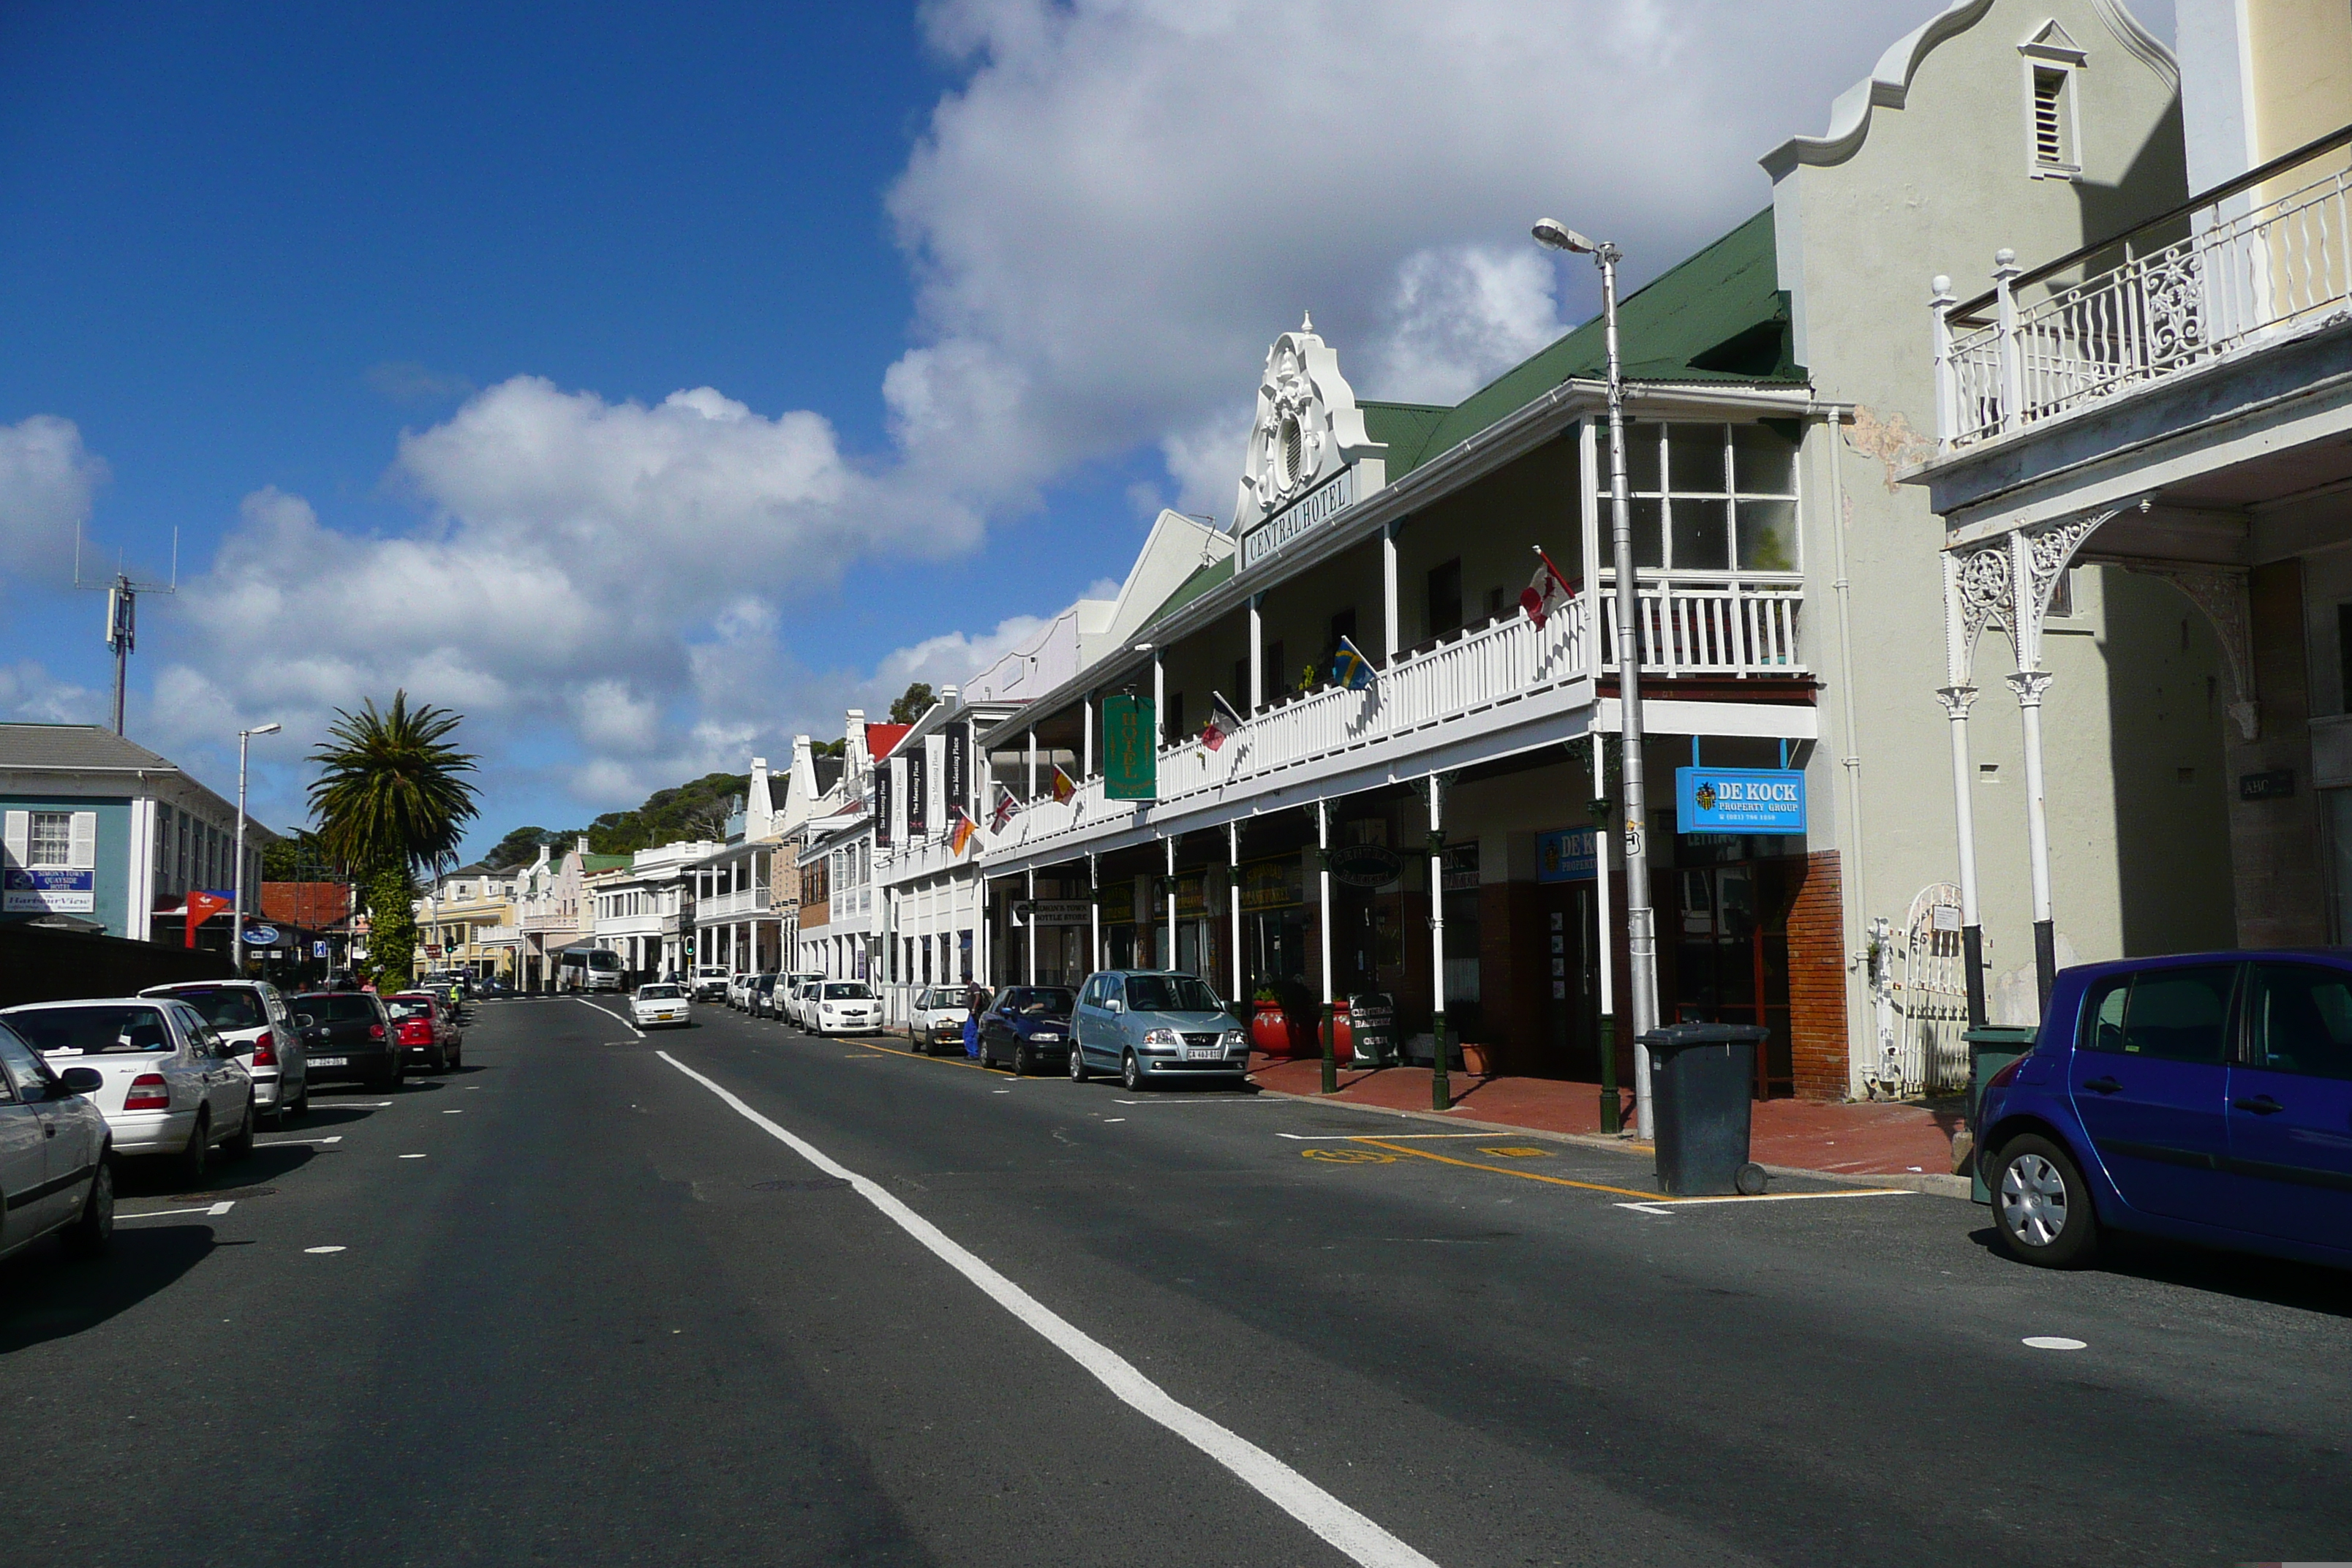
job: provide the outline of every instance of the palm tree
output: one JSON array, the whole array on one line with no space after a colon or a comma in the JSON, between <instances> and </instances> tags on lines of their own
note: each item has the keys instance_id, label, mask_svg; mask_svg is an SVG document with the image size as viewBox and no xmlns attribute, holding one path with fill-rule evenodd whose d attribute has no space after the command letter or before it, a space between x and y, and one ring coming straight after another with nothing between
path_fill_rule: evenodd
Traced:
<instances>
[{"instance_id":1,"label":"palm tree","mask_svg":"<svg viewBox=\"0 0 2352 1568\"><path fill-rule=\"evenodd\" d=\"M475 786L461 775L474 772L476 758L446 742L463 716L423 704L411 708L402 689L383 712L369 699L356 714L339 710L328 741L310 755L322 771L308 792L320 842L366 884L371 921L371 963L379 981L406 982L414 949L413 871L421 866L437 866L454 855L465 824L478 815Z\"/></svg>"}]
</instances>

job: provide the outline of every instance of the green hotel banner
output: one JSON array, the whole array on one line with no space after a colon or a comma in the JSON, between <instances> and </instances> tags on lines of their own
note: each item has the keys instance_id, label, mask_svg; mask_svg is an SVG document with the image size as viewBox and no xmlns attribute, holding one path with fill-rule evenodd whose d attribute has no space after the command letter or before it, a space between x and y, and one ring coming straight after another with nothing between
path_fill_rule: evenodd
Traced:
<instances>
[{"instance_id":1,"label":"green hotel banner","mask_svg":"<svg viewBox=\"0 0 2352 1568\"><path fill-rule=\"evenodd\" d=\"M1107 798L1111 800L1156 801L1156 715L1154 703L1149 700L1121 694L1106 696L1101 706Z\"/></svg>"}]
</instances>

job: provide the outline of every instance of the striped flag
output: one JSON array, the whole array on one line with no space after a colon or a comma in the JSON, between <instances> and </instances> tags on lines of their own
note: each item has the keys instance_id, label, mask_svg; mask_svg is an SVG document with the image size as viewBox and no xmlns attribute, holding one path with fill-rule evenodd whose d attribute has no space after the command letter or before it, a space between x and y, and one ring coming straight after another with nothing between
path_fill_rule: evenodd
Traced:
<instances>
[{"instance_id":1,"label":"striped flag","mask_svg":"<svg viewBox=\"0 0 2352 1568\"><path fill-rule=\"evenodd\" d=\"M1051 787L1052 796L1057 804L1066 804L1074 797L1077 785L1057 763L1054 768Z\"/></svg>"},{"instance_id":2,"label":"striped flag","mask_svg":"<svg viewBox=\"0 0 2352 1568\"><path fill-rule=\"evenodd\" d=\"M1539 567L1529 585L1520 595L1520 606L1539 631L1549 616L1566 607L1572 598L1572 592L1567 581L1538 545L1536 551L1539 558Z\"/></svg>"}]
</instances>

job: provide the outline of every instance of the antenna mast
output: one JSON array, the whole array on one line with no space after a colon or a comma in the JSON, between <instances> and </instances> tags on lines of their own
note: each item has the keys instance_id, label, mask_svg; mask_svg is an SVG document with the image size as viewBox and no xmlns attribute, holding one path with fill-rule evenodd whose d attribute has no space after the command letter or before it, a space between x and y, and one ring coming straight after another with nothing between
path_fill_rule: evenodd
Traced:
<instances>
[{"instance_id":1,"label":"antenna mast","mask_svg":"<svg viewBox=\"0 0 2352 1568\"><path fill-rule=\"evenodd\" d=\"M176 594L177 528L173 530L171 580L167 583L142 583L134 581L125 569L119 552L117 571L108 579L84 581L81 573L81 534L77 526L75 584L78 589L104 590L108 595L105 642L114 656L113 728L118 736L125 734L125 709L129 657L135 646L137 596L142 593Z\"/></svg>"}]
</instances>

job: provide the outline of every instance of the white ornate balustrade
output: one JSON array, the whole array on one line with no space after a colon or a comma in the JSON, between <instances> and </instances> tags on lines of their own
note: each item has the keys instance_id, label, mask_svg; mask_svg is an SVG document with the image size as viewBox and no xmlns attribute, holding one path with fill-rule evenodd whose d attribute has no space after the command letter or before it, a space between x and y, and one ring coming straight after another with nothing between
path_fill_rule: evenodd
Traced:
<instances>
[{"instance_id":1,"label":"white ornate balustrade","mask_svg":"<svg viewBox=\"0 0 2352 1568\"><path fill-rule=\"evenodd\" d=\"M2072 412L2260 344L2352 308L2352 175L2343 167L2347 138L2341 135L2280 164L2270 165L2121 240L2125 261L2034 300L2018 297L2039 275L2020 278L2009 251L1998 256L1994 293L1982 304L1954 311L1944 279L1937 279L1936 319L1940 436L1945 450L1960 448ZM2134 255L2133 242L2168 223L2186 236ZM2262 189L2285 183L2294 189L2262 200Z\"/></svg>"},{"instance_id":2,"label":"white ornate balustrade","mask_svg":"<svg viewBox=\"0 0 2352 1568\"><path fill-rule=\"evenodd\" d=\"M764 916L770 913L769 888L761 885L715 895L700 900L697 906L697 919L703 921L731 917Z\"/></svg>"}]
</instances>

